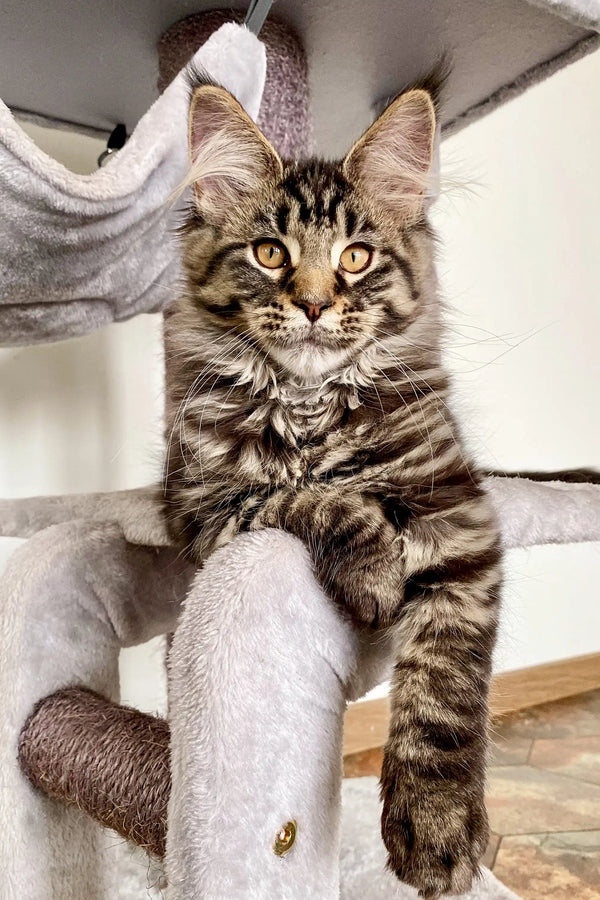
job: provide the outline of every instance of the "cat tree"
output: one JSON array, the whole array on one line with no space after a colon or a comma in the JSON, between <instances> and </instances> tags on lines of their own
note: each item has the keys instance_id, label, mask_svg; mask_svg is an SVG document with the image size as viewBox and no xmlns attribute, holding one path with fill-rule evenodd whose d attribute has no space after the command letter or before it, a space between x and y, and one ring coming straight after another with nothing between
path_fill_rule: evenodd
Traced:
<instances>
[{"instance_id":1,"label":"cat tree","mask_svg":"<svg viewBox=\"0 0 600 900\"><path fill-rule=\"evenodd\" d=\"M14 556L2 581L1 686L7 701L0 732L0 857L4 862L4 887L8 900L100 900L143 895L139 875L94 817L160 856L165 851L166 884L152 862L148 890L173 900L199 896L223 898L385 898L397 895L378 836L376 792L370 780L345 787L348 819L340 825L342 723L345 704L385 678L390 655L384 641L373 644L338 615L315 582L305 549L296 539L274 530L242 537L217 552L197 574L169 548L156 487L112 494L6 501L0 504L0 534L31 538ZM186 93L183 75L173 76L200 44L194 59L232 91L284 153L309 151L308 78L312 80L317 148L335 153L366 125L378 103L427 68L441 49L452 49L455 64L443 128L454 131L598 44L600 4L593 2L507 2L371 3L295 3L280 1L277 15L296 26L309 60L288 28L268 18L259 41L249 30L223 22L226 14L215 12L177 24L159 41L162 92L121 150L91 177L74 176L33 147L6 106L0 104L0 343L11 345L58 339L166 306L178 274L176 245L167 238L180 213L170 198L186 170ZM596 485L495 478L488 483L500 515L505 547L600 539L600 488ZM118 708L118 649L174 630L169 666L169 724ZM95 90L88 95L85 78L60 98L51 77L35 87L16 76L6 85L8 105L53 120L109 131L101 113L118 94L99 54ZM133 123L149 103L148 86L134 76L120 118ZM487 873L470 896L498 900L513 896ZM85 17L98 15L99 3L72 26L87 29L91 56L98 36ZM20 757L31 780L54 800L31 787L17 764L19 736L27 720ZM17 7L8 3L1 40L9 40ZM106 700L80 690L45 701L44 697L68 686L95 690ZM377 82L368 68L373 42L388 51L377 55ZM45 7L37 13L38 24L57 34ZM251 4L256 28L270 3ZM110 29L121 26L107 15L102 38L110 45ZM355 76L347 78L348 47ZM21 47L22 58L32 58L33 48ZM330 56L319 53L326 35Z\"/></svg>"}]
</instances>

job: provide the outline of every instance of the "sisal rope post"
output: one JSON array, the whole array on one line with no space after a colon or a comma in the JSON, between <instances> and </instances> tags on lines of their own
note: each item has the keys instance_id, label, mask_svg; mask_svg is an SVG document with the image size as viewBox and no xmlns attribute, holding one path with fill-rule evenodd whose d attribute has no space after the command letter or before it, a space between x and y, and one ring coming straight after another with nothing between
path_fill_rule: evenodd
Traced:
<instances>
[{"instance_id":1,"label":"sisal rope post","mask_svg":"<svg viewBox=\"0 0 600 900\"><path fill-rule=\"evenodd\" d=\"M19 742L19 761L23 772L30 782L47 796L83 810L99 823L158 857L164 857L167 825L167 807L171 786L169 751L170 731L165 720L110 702L95 692L79 687L70 687L43 698L37 703L22 730Z\"/></svg>"}]
</instances>

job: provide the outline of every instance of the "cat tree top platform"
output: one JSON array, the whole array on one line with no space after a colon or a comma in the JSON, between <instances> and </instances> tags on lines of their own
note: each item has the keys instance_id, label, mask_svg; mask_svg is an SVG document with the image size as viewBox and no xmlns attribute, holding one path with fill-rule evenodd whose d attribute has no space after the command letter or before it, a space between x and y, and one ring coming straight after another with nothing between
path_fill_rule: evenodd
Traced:
<instances>
[{"instance_id":1,"label":"cat tree top platform","mask_svg":"<svg viewBox=\"0 0 600 900\"><path fill-rule=\"evenodd\" d=\"M74 337L141 313L161 311L171 300L179 272L179 253L173 236L178 217L172 194L187 173L187 85L180 74L157 100L158 40L173 23L212 6L208 0L130 0L126 2L59 0L34 5L32 0L4 0L0 12L0 223L0 345L12 346ZM446 52L454 65L444 97L442 124L447 132L458 129L599 44L600 0L278 0L272 8L279 20L295 29L305 50L313 98L316 151L339 157L392 95L425 72ZM247 107L283 152L305 154L309 142L304 59L288 28L266 21L264 45L248 30L229 23L207 40L207 18L202 18L189 46L181 36L191 22L170 31L162 45L163 53L185 49L172 74L191 56L237 95L246 94ZM21 129L11 111L106 134L123 122L131 138L107 165L88 176L75 175L44 154ZM232 0L239 17L247 12L249 0Z\"/></svg>"},{"instance_id":2,"label":"cat tree top platform","mask_svg":"<svg viewBox=\"0 0 600 900\"><path fill-rule=\"evenodd\" d=\"M312 89L317 150L337 156L370 121L378 104L431 65L442 51L449 51L454 62L445 111L446 126L455 129L594 47L600 25L600 0L376 0L277 0L271 12L296 30L307 52ZM156 41L176 19L220 5L213 0L129 0L124 4L106 0L55 0L42 4L28 0L4 0L0 14L0 94L9 107L108 134L117 122L125 123L129 133L156 97L157 64ZM245 12L249 0L232 0L227 6Z\"/></svg>"}]
</instances>

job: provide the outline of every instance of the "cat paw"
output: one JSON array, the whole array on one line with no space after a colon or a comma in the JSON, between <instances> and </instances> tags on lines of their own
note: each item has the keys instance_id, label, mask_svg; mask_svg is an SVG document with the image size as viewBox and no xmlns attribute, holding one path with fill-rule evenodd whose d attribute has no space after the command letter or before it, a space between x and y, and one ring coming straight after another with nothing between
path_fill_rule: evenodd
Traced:
<instances>
[{"instance_id":1,"label":"cat paw","mask_svg":"<svg viewBox=\"0 0 600 900\"><path fill-rule=\"evenodd\" d=\"M442 785L437 788L417 782L399 784L393 780L389 783L382 781L383 812L382 819L382 836L388 852L388 866L400 880L414 887L425 900L435 900L446 895L459 895L468 891L479 872L479 860L485 851L489 836L488 821L480 790L475 786Z\"/></svg>"},{"instance_id":2,"label":"cat paw","mask_svg":"<svg viewBox=\"0 0 600 900\"><path fill-rule=\"evenodd\" d=\"M356 558L324 560L321 567L320 580L331 597L348 609L356 620L364 625L380 628L388 627L394 623L401 607L404 594L404 579L400 562L391 553L386 556L374 556L362 561Z\"/></svg>"}]
</instances>

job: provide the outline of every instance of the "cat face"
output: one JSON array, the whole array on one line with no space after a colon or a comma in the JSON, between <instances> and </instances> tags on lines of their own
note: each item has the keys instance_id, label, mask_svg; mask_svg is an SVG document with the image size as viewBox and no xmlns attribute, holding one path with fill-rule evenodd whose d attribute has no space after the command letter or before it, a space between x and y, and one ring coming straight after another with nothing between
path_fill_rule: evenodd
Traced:
<instances>
[{"instance_id":1,"label":"cat face","mask_svg":"<svg viewBox=\"0 0 600 900\"><path fill-rule=\"evenodd\" d=\"M190 125L191 177L196 205L189 227L185 259L190 287L199 313L214 327L237 334L297 378L324 378L365 349L406 328L418 313L420 276L430 238L423 214L423 200L431 157L435 123L432 103L426 91L414 90L396 100L338 164L315 160L303 163L284 163L233 98L221 88L206 84L196 89L192 99Z\"/></svg>"}]
</instances>

